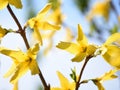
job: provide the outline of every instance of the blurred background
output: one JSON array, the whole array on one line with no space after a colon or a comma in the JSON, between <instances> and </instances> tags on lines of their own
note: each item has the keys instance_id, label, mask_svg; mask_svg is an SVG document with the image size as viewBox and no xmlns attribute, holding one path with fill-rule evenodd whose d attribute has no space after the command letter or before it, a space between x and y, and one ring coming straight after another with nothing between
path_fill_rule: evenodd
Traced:
<instances>
[{"instance_id":1,"label":"blurred background","mask_svg":"<svg viewBox=\"0 0 120 90\"><path fill-rule=\"evenodd\" d=\"M59 71L70 80L71 80L70 73L71 75L71 68L73 69L75 66L77 74L79 74L81 68L84 62L76 63L71 62L71 60L74 56L65 51L56 48L56 45L61 41L71 41L75 42L76 41L77 33L77 24L81 24L83 31L87 37L89 41L89 43L93 43L99 45L100 45L105 42L106 39L112 34L120 31L120 0L22 0L23 8L19 10L12 6L11 6L15 14L19 20L22 26L24 26L27 20L37 15L37 14L48 2L52 3L53 6L50 12L51 16L47 19L52 18L55 22L55 24L61 25L61 30L57 31L52 31L48 30L46 31L42 30L40 31L42 35L43 39L43 46L39 48L41 49L37 58L39 65L47 83L50 83L51 87L60 86L58 76L57 78L56 71ZM98 77L113 68L100 56L95 57L97 58L92 58L92 59L88 64L85 69L82 79L89 79ZM29 71L27 74L26 74L20 79L19 84L19 90L43 90L42 84L38 76L37 75L33 76L32 77ZM9 83L9 78L3 78L3 76L9 68L11 66L12 62L10 58L3 55L0 55L0 90L12 90L13 85ZM26 52L26 48L22 39L19 34L9 33L3 38L2 38L0 46L4 46L8 48L15 49L21 49ZM0 24L2 27L9 28L7 29L12 28L13 30L17 30L18 29L14 21L10 15L7 9L6 8L0 11ZM106 90L120 90L120 83L119 78L116 79L104 82L103 85L104 86ZM29 40L30 46L32 46L37 42L33 38L32 32L34 31L27 27L26 31L28 40ZM94 82L89 82L89 83L81 85L81 86L79 90L97 90L97 87L92 83ZM117 74L119 77L119 72Z\"/></svg>"}]
</instances>

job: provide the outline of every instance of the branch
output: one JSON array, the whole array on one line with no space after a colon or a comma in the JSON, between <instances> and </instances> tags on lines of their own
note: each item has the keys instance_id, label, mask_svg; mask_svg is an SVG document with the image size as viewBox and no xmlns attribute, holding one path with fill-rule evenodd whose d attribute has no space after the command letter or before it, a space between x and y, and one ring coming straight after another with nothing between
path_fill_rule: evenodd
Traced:
<instances>
[{"instance_id":1,"label":"branch","mask_svg":"<svg viewBox=\"0 0 120 90\"><path fill-rule=\"evenodd\" d=\"M31 48L30 47L29 43L28 42L25 31L26 27L25 26L22 30L22 27L16 16L13 11L9 5L8 3L7 8L8 10L11 15L16 23L18 27L19 28L17 32L21 35L23 39L27 49ZM38 74L40 78L45 89L46 90L50 90L50 85L47 85L47 84L44 78L40 69L39 67L39 72L41 73Z\"/></svg>"},{"instance_id":2,"label":"branch","mask_svg":"<svg viewBox=\"0 0 120 90\"><path fill-rule=\"evenodd\" d=\"M76 89L74 90L78 90L78 88L79 88L81 83L80 83L82 75L83 75L83 72L88 62L93 56L87 56L81 70L79 75L78 80L76 83Z\"/></svg>"},{"instance_id":3,"label":"branch","mask_svg":"<svg viewBox=\"0 0 120 90\"><path fill-rule=\"evenodd\" d=\"M9 5L8 3L7 8L9 12L13 18L19 29L22 30L22 27L17 18L13 12L10 6Z\"/></svg>"}]
</instances>

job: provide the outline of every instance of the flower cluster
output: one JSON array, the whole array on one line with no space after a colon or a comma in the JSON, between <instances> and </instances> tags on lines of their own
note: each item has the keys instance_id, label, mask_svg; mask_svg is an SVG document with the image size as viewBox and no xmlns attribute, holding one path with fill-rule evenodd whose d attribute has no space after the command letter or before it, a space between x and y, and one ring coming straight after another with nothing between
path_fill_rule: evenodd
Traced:
<instances>
[{"instance_id":1,"label":"flower cluster","mask_svg":"<svg viewBox=\"0 0 120 90\"><path fill-rule=\"evenodd\" d=\"M15 85L14 86L13 90L18 90L18 82L20 78L24 75L30 70L32 76L38 74L41 80L45 90L78 90L78 89L82 83L83 84L87 83L91 81L97 86L99 90L105 90L102 84L104 81L113 79L117 78L117 75L115 75L116 72L120 70L120 33L118 32L113 34L101 45L92 44L88 41L87 37L84 33L80 24L78 24L78 30L77 35L76 42L72 42L72 38L71 30L67 28L69 27L64 25L64 21L60 6L61 4L59 0L57 3L58 6L54 7L53 8L53 4L49 3L34 17L33 17L26 21L26 23L23 29L13 12L10 6L12 5L19 9L23 8L22 7L22 3L21 0L1 0L0 3L0 10L1 10L7 7L9 9L8 10L18 26L18 30L8 29L4 28L0 25L0 39L2 42L2 38L7 37L8 32L9 33L14 33L18 34L19 33L23 39L25 44L27 48L26 52L24 52L20 49L18 50L14 50L7 48L3 46L0 46L0 54L6 55L6 56L10 57L13 63L12 64L10 68L4 76L5 78L11 77L10 82ZM85 61L79 75L77 74L75 70L72 70L72 74L70 74L72 81L68 80L61 72L57 71L57 74L59 78L60 82L60 86L56 87L53 87L47 84L37 62L37 57L39 50L40 52L40 47L44 46L43 41L46 36L50 42L48 47L46 48L45 52L47 53L50 49L52 46L52 38L56 31L60 30L61 26L64 26L68 36L69 40L65 41L62 41L55 46L58 48L64 50L70 53L71 54L76 55L72 58L72 62L76 62L78 63L82 61ZM81 78L85 67L88 61L94 57L94 58L99 55L101 55L105 61L113 67L113 69L106 73L102 76L95 78L81 81ZM88 16L88 17L90 21L95 15L103 15L107 21L109 17L110 1L111 0L107 0L103 3L104 2L98 3L96 3L90 12ZM30 47L26 36L26 32L25 31L27 27L31 27L29 28L33 31L32 33L34 36L36 41L35 45L32 46L34 47ZM51 31L49 34L45 35L41 34L42 30L45 31ZM50 12L49 14L47 13Z\"/></svg>"}]
</instances>

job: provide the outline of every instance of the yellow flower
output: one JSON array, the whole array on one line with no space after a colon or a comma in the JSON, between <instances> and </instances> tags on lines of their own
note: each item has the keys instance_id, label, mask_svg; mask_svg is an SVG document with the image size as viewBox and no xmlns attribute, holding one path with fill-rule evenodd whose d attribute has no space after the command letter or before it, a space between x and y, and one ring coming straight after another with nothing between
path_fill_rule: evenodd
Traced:
<instances>
[{"instance_id":1,"label":"yellow flower","mask_svg":"<svg viewBox=\"0 0 120 90\"><path fill-rule=\"evenodd\" d=\"M40 29L45 30L59 30L60 28L60 26L51 24L49 23L47 17L45 17L47 13L51 8L51 4L47 4L38 14L37 16L32 18L29 20L28 19L27 25L31 26L29 27L33 29L34 29L34 33L36 37L36 38L39 42L42 46L42 39L39 31Z\"/></svg>"},{"instance_id":2,"label":"yellow flower","mask_svg":"<svg viewBox=\"0 0 120 90\"><path fill-rule=\"evenodd\" d=\"M111 65L117 68L120 68L120 46L119 48L120 44L120 33L116 33L112 35L111 35L102 46L102 51L103 53L102 54L104 59Z\"/></svg>"},{"instance_id":3,"label":"yellow flower","mask_svg":"<svg viewBox=\"0 0 120 90\"><path fill-rule=\"evenodd\" d=\"M0 0L0 10L5 8L8 4L10 4L16 7L17 8L22 8L22 5L21 0Z\"/></svg>"},{"instance_id":4,"label":"yellow flower","mask_svg":"<svg viewBox=\"0 0 120 90\"><path fill-rule=\"evenodd\" d=\"M94 18L94 16L98 15L102 15L107 21L109 17L110 5L110 0L106 0L103 2L99 2L94 5L91 10L87 17L89 21L90 20L93 18Z\"/></svg>"},{"instance_id":5,"label":"yellow flower","mask_svg":"<svg viewBox=\"0 0 120 90\"><path fill-rule=\"evenodd\" d=\"M60 25L62 24L63 19L63 15L62 15L60 7L58 8L56 8L49 17L49 19L55 22L55 24Z\"/></svg>"},{"instance_id":6,"label":"yellow flower","mask_svg":"<svg viewBox=\"0 0 120 90\"><path fill-rule=\"evenodd\" d=\"M97 46L88 44L88 41L85 35L83 34L82 29L80 25L78 25L78 36L76 42L77 40L77 43L67 42L61 42L56 46L59 48L67 51L71 53L76 55L72 60L72 61L79 62L83 60L86 56L93 55L96 49L96 47Z\"/></svg>"},{"instance_id":7,"label":"yellow flower","mask_svg":"<svg viewBox=\"0 0 120 90\"><path fill-rule=\"evenodd\" d=\"M70 81L59 72L57 72L57 74L59 78L61 87L52 87L51 90L75 90L75 84L76 86L75 82L68 82Z\"/></svg>"},{"instance_id":8,"label":"yellow flower","mask_svg":"<svg viewBox=\"0 0 120 90\"><path fill-rule=\"evenodd\" d=\"M9 31L5 29L0 26L0 39L5 36L8 32Z\"/></svg>"},{"instance_id":9,"label":"yellow flower","mask_svg":"<svg viewBox=\"0 0 120 90\"><path fill-rule=\"evenodd\" d=\"M98 77L100 78L91 79L93 82L98 88L98 90L105 90L102 84L102 82L109 80L111 80L116 78L118 77L114 74L118 71L118 69L115 69L111 70L103 75L104 76Z\"/></svg>"},{"instance_id":10,"label":"yellow flower","mask_svg":"<svg viewBox=\"0 0 120 90\"><path fill-rule=\"evenodd\" d=\"M4 75L4 77L8 77L12 75L12 77L10 81L12 83L16 83L20 77L21 77L29 70L30 70L32 75L38 74L39 73L39 69L38 65L36 61L36 56L39 50L39 45L37 44L32 48L31 48L26 52L28 53L24 53L20 50L12 50L4 48L1 47L0 49L0 53L10 57L11 59L12 57L13 63L11 67L8 72Z\"/></svg>"}]
</instances>

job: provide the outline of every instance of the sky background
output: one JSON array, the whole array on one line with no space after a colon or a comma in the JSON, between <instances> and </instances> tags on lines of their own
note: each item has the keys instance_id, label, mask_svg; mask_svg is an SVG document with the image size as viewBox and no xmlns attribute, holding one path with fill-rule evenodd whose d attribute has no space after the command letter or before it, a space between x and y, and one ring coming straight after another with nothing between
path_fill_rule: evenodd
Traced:
<instances>
[{"instance_id":1,"label":"sky background","mask_svg":"<svg viewBox=\"0 0 120 90\"><path fill-rule=\"evenodd\" d=\"M79 70L82 66L83 62L79 63L72 63L70 59L75 55L68 54L67 52L56 48L55 45L59 42L64 39L65 32L64 29L61 29L61 31L57 33L54 37L54 45L51 51L50 51L46 57L42 56L43 55L40 50L40 57L39 55L38 59L40 58L39 62L39 66L47 82L50 83L51 87L54 86L59 86L59 80L56 74L56 71L58 71L62 72L64 76L71 80L70 76L69 75L71 72L71 68L77 67L76 68L78 74L80 70ZM90 24L85 20L85 16L84 16L80 13L78 9L73 2L73 0L62 0L63 5L62 6L62 11L66 16L65 23L67 23L73 30L74 35L77 35L77 25L80 24L82 25L83 31L87 36L89 29L88 25ZM100 55L96 58L93 58L88 64L85 69L82 79L88 79L97 77L102 75L107 71L108 71L113 68L105 62ZM9 68L11 66L12 62L10 58L3 55L0 55L0 90L12 90L12 84L9 83L9 79L11 78L3 78L3 76ZM4 46L8 48L15 49L21 49L26 52L26 48L22 39L19 34L15 34L11 33L6 36L3 39L1 43L1 46ZM41 83L40 79L39 79L38 75L32 76L31 75L29 71L28 73L23 76L20 80L19 85L19 90L37 90L37 88ZM0 11L0 25L2 25L2 27L13 28L11 29L17 30L17 26L16 25L6 8ZM12 8L19 20L23 27L26 21L25 17L25 13L27 13L26 8L26 7L29 8L29 6L26 6L26 4L25 0L22 0L23 5L23 9L21 9L19 10L13 7ZM118 90L120 89L119 84L120 84L118 79L113 79L115 80L107 81L104 83L102 84L105 86L106 90ZM34 3L35 12L37 13L38 12L42 9L47 2L46 0L35 0ZM97 87L91 82L90 82L87 84L81 85L80 90L97 90ZM90 43L94 43L100 45L102 44L99 41L94 38L88 38ZM29 34L27 34L28 38L29 39L30 39ZM107 36L109 35L105 35L105 39ZM29 33L29 31L25 31L28 33Z\"/></svg>"}]
</instances>

